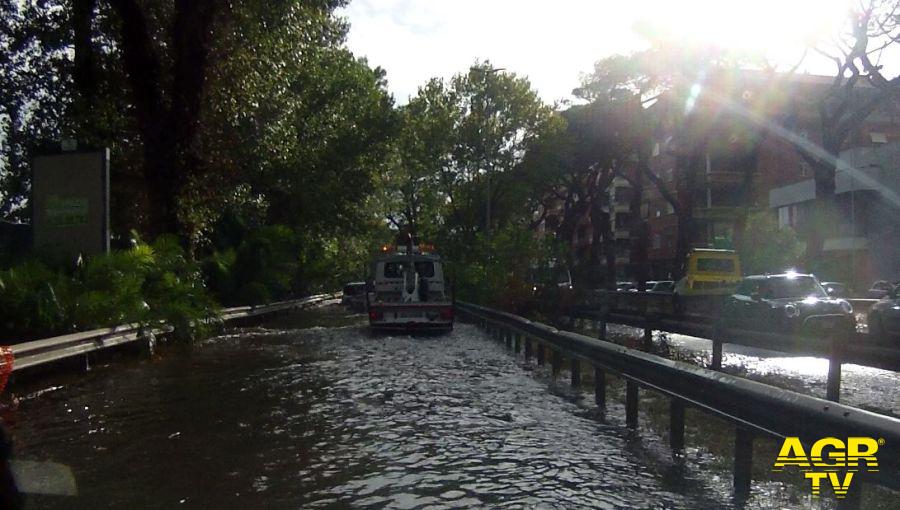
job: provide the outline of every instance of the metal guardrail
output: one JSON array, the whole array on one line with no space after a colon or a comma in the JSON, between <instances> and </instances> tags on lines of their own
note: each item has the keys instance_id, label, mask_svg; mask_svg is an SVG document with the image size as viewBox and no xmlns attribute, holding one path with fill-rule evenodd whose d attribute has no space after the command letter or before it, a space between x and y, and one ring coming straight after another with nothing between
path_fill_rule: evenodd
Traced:
<instances>
[{"instance_id":1,"label":"metal guardrail","mask_svg":"<svg viewBox=\"0 0 900 510\"><path fill-rule=\"evenodd\" d=\"M672 360L580 334L564 331L514 315L468 303L457 302L457 310L506 340L507 345L517 350L522 342L527 358L536 347L539 365L544 361L543 343L552 349L554 368L558 368L560 351L572 358L572 383L580 383L580 359L592 365L597 375L595 393L598 405L605 405L605 373L610 372L626 379L626 424L637 426L638 387L648 388L670 397L672 404L670 442L674 450L684 449L684 406L688 405L720 417L736 425L735 460L735 488L740 494L749 490L753 434L761 434L777 437L799 437L802 442L810 444L821 438L831 436L841 438L863 436L886 440L878 454L880 472L867 474L865 481L900 490L900 420L682 362ZM533 349L531 341L537 342Z\"/></svg>"},{"instance_id":2,"label":"metal guardrail","mask_svg":"<svg viewBox=\"0 0 900 510\"><path fill-rule=\"evenodd\" d=\"M840 392L841 364L849 363L900 372L900 349L873 340L870 335L854 332L844 336L837 335L830 338L790 335L732 328L717 329L711 318L686 313L679 317L673 315L673 311L668 307L671 303L671 295L658 293L610 292L605 303L589 306L573 306L570 311L570 317L599 321L600 337L605 338L606 323L616 323L644 329L644 341L647 346L652 342L652 330L683 334L710 340L712 344L712 355L711 366L717 369L721 367L723 344L734 344L800 355L829 359L829 374L827 386L827 395L830 400L838 401ZM873 300L853 300L857 302Z\"/></svg>"},{"instance_id":3,"label":"metal guardrail","mask_svg":"<svg viewBox=\"0 0 900 510\"><path fill-rule=\"evenodd\" d=\"M12 372L17 372L37 366L118 346L124 344L140 341L153 341L153 337L173 331L170 326L163 325L149 329L136 324L132 324L75 333L8 346L14 357ZM294 300L284 301L261 305L229 308L222 310L221 320L226 323L232 321L265 315L314 305L326 300L338 297L341 293L316 295Z\"/></svg>"}]
</instances>

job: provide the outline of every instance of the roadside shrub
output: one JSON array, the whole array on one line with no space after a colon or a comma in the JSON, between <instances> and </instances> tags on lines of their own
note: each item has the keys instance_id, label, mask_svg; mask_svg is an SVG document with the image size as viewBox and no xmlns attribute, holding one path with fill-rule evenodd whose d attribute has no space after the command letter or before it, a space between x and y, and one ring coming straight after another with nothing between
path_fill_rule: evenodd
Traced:
<instances>
[{"instance_id":1,"label":"roadside shrub","mask_svg":"<svg viewBox=\"0 0 900 510\"><path fill-rule=\"evenodd\" d=\"M161 236L148 248L152 263L145 266L146 270L142 287L142 292L147 304L147 320L151 322L163 321L175 327L177 336L194 338L204 335L209 327L218 321L219 305L207 289L198 263L186 255L177 238L173 236ZM146 256L140 246L132 252L138 259Z\"/></svg>"},{"instance_id":2,"label":"roadside shrub","mask_svg":"<svg viewBox=\"0 0 900 510\"><path fill-rule=\"evenodd\" d=\"M5 342L17 342L76 331L130 323L149 325L165 321L176 328L176 335L187 338L202 334L217 318L218 306L205 287L198 265L186 255L175 238L163 236L151 245L139 244L133 248L90 258L76 269L55 268L40 262L30 261L0 273L0 335Z\"/></svg>"},{"instance_id":3,"label":"roadside shrub","mask_svg":"<svg viewBox=\"0 0 900 510\"><path fill-rule=\"evenodd\" d=\"M72 279L50 269L45 264L35 261L29 261L0 272L0 339L7 343L28 340L40 334L54 335L70 331L75 327L71 322L72 304L74 292Z\"/></svg>"},{"instance_id":4,"label":"roadside shrub","mask_svg":"<svg viewBox=\"0 0 900 510\"><path fill-rule=\"evenodd\" d=\"M526 228L511 225L493 233L490 239L482 235L477 235L474 243L462 243L449 240L444 242L452 248L447 254L448 268L456 295L460 299L474 302L515 312L523 311L532 298L531 287L528 282L531 266L539 261L545 261L552 256L551 246L548 242L535 239L532 232ZM463 247L467 249L452 250L453 247Z\"/></svg>"},{"instance_id":5,"label":"roadside shrub","mask_svg":"<svg viewBox=\"0 0 900 510\"><path fill-rule=\"evenodd\" d=\"M213 252L202 264L203 273L211 288L223 303L238 305L266 303L287 297L292 293L294 280L299 269L299 239L290 228L279 225L251 229L244 233L238 246Z\"/></svg>"}]
</instances>

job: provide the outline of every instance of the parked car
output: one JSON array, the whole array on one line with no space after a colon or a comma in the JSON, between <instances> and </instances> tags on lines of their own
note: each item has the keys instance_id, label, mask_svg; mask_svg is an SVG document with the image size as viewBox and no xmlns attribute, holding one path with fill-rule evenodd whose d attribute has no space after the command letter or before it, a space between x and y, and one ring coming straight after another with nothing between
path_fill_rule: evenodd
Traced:
<instances>
[{"instance_id":1,"label":"parked car","mask_svg":"<svg viewBox=\"0 0 900 510\"><path fill-rule=\"evenodd\" d=\"M820 334L833 331L837 328L848 331L855 330L855 320L851 304L843 299L830 297L814 276L807 274L786 273L773 275L755 275L744 278L738 285L734 293L724 301L719 327L755 330L786 334Z\"/></svg>"},{"instance_id":2,"label":"parked car","mask_svg":"<svg viewBox=\"0 0 900 510\"><path fill-rule=\"evenodd\" d=\"M891 340L900 343L900 285L897 285L889 294L873 305L868 315L868 320L869 334L884 340Z\"/></svg>"},{"instance_id":3,"label":"parked car","mask_svg":"<svg viewBox=\"0 0 900 510\"><path fill-rule=\"evenodd\" d=\"M666 281L656 281L651 288L648 281L648 291L654 292L673 293L675 286L675 282L670 280Z\"/></svg>"},{"instance_id":4,"label":"parked car","mask_svg":"<svg viewBox=\"0 0 900 510\"><path fill-rule=\"evenodd\" d=\"M739 256L733 250L693 248L688 254L684 264L684 276L676 283L674 292L680 296L703 295L729 295L741 279L741 268Z\"/></svg>"},{"instance_id":5,"label":"parked car","mask_svg":"<svg viewBox=\"0 0 900 510\"><path fill-rule=\"evenodd\" d=\"M836 298L850 298L850 292L846 284L839 282L822 282L821 285L825 289L829 296Z\"/></svg>"},{"instance_id":6,"label":"parked car","mask_svg":"<svg viewBox=\"0 0 900 510\"><path fill-rule=\"evenodd\" d=\"M635 283L626 281L617 282L617 288L616 286L617 291L636 291L637 287Z\"/></svg>"},{"instance_id":7,"label":"parked car","mask_svg":"<svg viewBox=\"0 0 900 510\"><path fill-rule=\"evenodd\" d=\"M867 297L871 299L880 299L884 297L893 290L894 286L888 281L884 280L880 280L873 283L868 292Z\"/></svg>"},{"instance_id":8,"label":"parked car","mask_svg":"<svg viewBox=\"0 0 900 510\"><path fill-rule=\"evenodd\" d=\"M366 306L366 294L368 286L365 282L352 282L345 285L343 291L343 295L341 301L342 305L357 311L364 311Z\"/></svg>"}]
</instances>

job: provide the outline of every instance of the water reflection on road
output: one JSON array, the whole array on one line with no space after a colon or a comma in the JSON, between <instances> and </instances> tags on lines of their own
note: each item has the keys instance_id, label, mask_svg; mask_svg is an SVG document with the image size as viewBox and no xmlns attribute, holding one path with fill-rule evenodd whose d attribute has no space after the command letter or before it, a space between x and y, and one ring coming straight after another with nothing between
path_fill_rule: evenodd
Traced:
<instances>
[{"instance_id":1,"label":"water reflection on road","mask_svg":"<svg viewBox=\"0 0 900 510\"><path fill-rule=\"evenodd\" d=\"M688 469L670 459L664 446L631 434L613 420L607 425L570 396L554 390L470 325L459 324L451 335L425 338L398 336L370 338L361 324L309 327L289 321L214 338L187 352L170 352L156 361L126 361L95 369L90 375L53 380L53 390L23 401L10 426L19 458L59 461L72 467L79 485L79 498L31 497L33 507L72 508L331 508L356 507L431 508L506 507L573 508L729 508L728 478ZM763 499L751 506L765 508L771 502Z\"/></svg>"},{"instance_id":2,"label":"water reflection on road","mask_svg":"<svg viewBox=\"0 0 900 510\"><path fill-rule=\"evenodd\" d=\"M732 344L724 344L723 365L725 371L806 394L824 398L828 372L828 360L823 358L787 355L781 352ZM880 413L900 417L900 376L897 372L845 363L842 367L841 402L854 406ZM691 359L702 364L707 363L711 355L711 344L709 340L680 334L666 333L661 337L657 332L656 341L664 337L669 346L679 351L679 357ZM642 330L613 324L610 328L610 334L622 337L640 337Z\"/></svg>"}]
</instances>

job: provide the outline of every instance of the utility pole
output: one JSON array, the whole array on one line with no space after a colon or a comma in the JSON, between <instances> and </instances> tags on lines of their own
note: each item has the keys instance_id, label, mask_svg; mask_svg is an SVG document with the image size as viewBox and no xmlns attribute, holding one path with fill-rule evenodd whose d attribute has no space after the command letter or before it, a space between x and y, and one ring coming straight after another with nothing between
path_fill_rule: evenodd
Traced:
<instances>
[{"instance_id":1,"label":"utility pole","mask_svg":"<svg viewBox=\"0 0 900 510\"><path fill-rule=\"evenodd\" d=\"M491 190L491 181L493 168L487 168L487 163L485 167L486 196L485 213L485 235L489 241L491 237L491 203L492 199ZM486 79L488 75L497 73L505 70L505 68L485 68L472 66L469 71L478 71L482 73L484 78L484 86L487 86ZM488 113L487 105L490 98L486 93L482 105L483 118L486 123L488 118L492 117L494 112ZM487 150L486 144L484 138L484 134L483 130L481 139L483 154L483 158ZM485 158L482 161L486 163Z\"/></svg>"}]
</instances>

